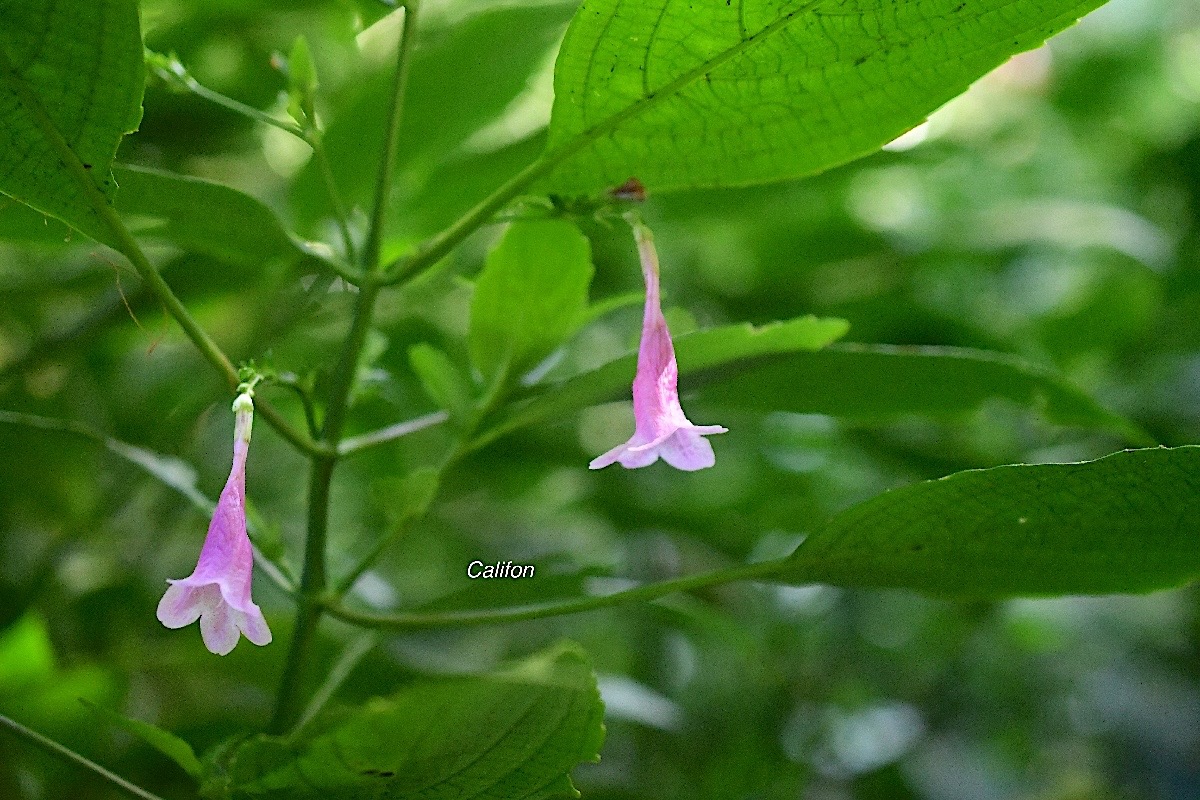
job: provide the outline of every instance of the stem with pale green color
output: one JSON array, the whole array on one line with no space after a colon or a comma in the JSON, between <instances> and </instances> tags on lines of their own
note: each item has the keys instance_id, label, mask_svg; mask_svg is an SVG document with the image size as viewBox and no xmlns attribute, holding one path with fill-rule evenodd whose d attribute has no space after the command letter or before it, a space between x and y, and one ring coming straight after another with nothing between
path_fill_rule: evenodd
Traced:
<instances>
[{"instance_id":1,"label":"stem with pale green color","mask_svg":"<svg viewBox=\"0 0 1200 800\"><path fill-rule=\"evenodd\" d=\"M766 561L648 584L610 594L584 597L557 603L471 611L448 612L377 614L350 609L331 597L325 600L325 608L333 616L361 627L394 630L446 629L500 624L574 614L638 602L645 602L673 594L739 581L766 577L794 566L787 558Z\"/></svg>"},{"instance_id":2,"label":"stem with pale green color","mask_svg":"<svg viewBox=\"0 0 1200 800\"><path fill-rule=\"evenodd\" d=\"M385 216L398 150L398 137L403 114L404 98L416 29L417 1L403 3L405 14L392 87L391 102L376 187L375 204L361 260L363 271L352 322L331 378L326 413L321 428L322 454L313 454L309 485L309 507L304 562L295 628L277 695L275 710L269 731L279 734L292 729L300 717L301 689L317 627L324 611L323 598L328 583L326 558L330 488L359 362L372 323L376 302L382 286L380 257Z\"/></svg>"},{"instance_id":3,"label":"stem with pale green color","mask_svg":"<svg viewBox=\"0 0 1200 800\"><path fill-rule=\"evenodd\" d=\"M312 129L304 139L310 145L334 213L334 218L339 230L347 256L353 262L358 259L348 221L349 217L335 179L323 142L323 134L314 121ZM356 274L351 282L357 285L358 276ZM343 279L349 280L348 275L342 275Z\"/></svg>"},{"instance_id":4,"label":"stem with pale green color","mask_svg":"<svg viewBox=\"0 0 1200 800\"><path fill-rule=\"evenodd\" d=\"M386 268L384 282L391 285L407 281L438 262L469 235L488 222L511 201L521 194L526 188L556 165L556 161L543 157L528 166L442 231L424 242L415 252L392 263Z\"/></svg>"},{"instance_id":5,"label":"stem with pale green color","mask_svg":"<svg viewBox=\"0 0 1200 800\"><path fill-rule=\"evenodd\" d=\"M450 418L446 411L437 411L380 429L344 439L338 445L338 456L347 456L376 445L385 443L446 422Z\"/></svg>"},{"instance_id":6,"label":"stem with pale green color","mask_svg":"<svg viewBox=\"0 0 1200 800\"><path fill-rule=\"evenodd\" d=\"M91 772L132 797L142 800L164 800L160 797L132 783L76 752L26 727L4 715L0 715L0 726L9 730L13 733L50 754L75 764Z\"/></svg>"}]
</instances>

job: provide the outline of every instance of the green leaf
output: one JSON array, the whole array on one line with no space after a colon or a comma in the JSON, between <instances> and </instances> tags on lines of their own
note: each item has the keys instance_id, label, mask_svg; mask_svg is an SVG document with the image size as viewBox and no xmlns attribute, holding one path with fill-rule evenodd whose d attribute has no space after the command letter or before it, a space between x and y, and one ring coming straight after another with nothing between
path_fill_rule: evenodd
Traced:
<instances>
[{"instance_id":1,"label":"green leaf","mask_svg":"<svg viewBox=\"0 0 1200 800\"><path fill-rule=\"evenodd\" d=\"M810 175L867 154L923 121L926 116L1011 55L1037 46L1099 5L1103 0L746 0L696 3L689 0L585 0L570 25L556 64L555 95L547 158L559 164L542 187L562 194L595 194L637 175L649 190L746 185Z\"/></svg>"},{"instance_id":2,"label":"green leaf","mask_svg":"<svg viewBox=\"0 0 1200 800\"><path fill-rule=\"evenodd\" d=\"M1200 576L1200 555L1194 523L1200 514L1200 446L1124 451L1087 463L1003 467L969 471L891 491L844 511L807 538L790 558L791 567L779 576L790 582L869 587L901 587L955 597L996 598L1026 595L1096 594L1152 591L1182 584Z\"/></svg>"},{"instance_id":3,"label":"green leaf","mask_svg":"<svg viewBox=\"0 0 1200 800\"><path fill-rule=\"evenodd\" d=\"M471 307L470 348L472 359L479 370L489 381L505 368L510 377L519 376L550 354L582 323L587 310L587 295L593 273L589 241L573 223L563 220L540 220L512 223L498 244L489 254L484 268L477 281Z\"/></svg>"},{"instance_id":4,"label":"green leaf","mask_svg":"<svg viewBox=\"0 0 1200 800\"><path fill-rule=\"evenodd\" d=\"M370 702L333 729L301 746L290 758L275 741L262 736L243 745L224 767L235 798L276 798L280 800L383 798L391 800L470 800L488 798L519 800L577 796L567 774L579 762L596 760L603 737L602 706L589 662L577 646L565 644L527 659L506 670L488 675L441 678L412 684L391 697Z\"/></svg>"},{"instance_id":5,"label":"green leaf","mask_svg":"<svg viewBox=\"0 0 1200 800\"><path fill-rule=\"evenodd\" d=\"M720 380L700 390L704 402L742 409L824 414L869 422L883 422L910 415L938 418L951 418L977 410L988 400L1001 398L1038 409L1048 420L1059 424L1112 430L1142 445L1156 443L1146 433L1121 416L1107 410L1055 372L1005 354L960 348L837 344L819 352L793 354L739 371L736 380Z\"/></svg>"},{"instance_id":6,"label":"green leaf","mask_svg":"<svg viewBox=\"0 0 1200 800\"><path fill-rule=\"evenodd\" d=\"M409 361L424 390L439 408L447 411L453 419L462 420L470 413L472 406L472 394L469 381L443 351L427 343L420 343L409 348Z\"/></svg>"},{"instance_id":7,"label":"green leaf","mask_svg":"<svg viewBox=\"0 0 1200 800\"><path fill-rule=\"evenodd\" d=\"M390 476L377 479L371 483L371 493L377 505L385 511L390 523L394 526L424 515L436 496L441 480L441 471L433 467L419 467L401 477Z\"/></svg>"},{"instance_id":8,"label":"green leaf","mask_svg":"<svg viewBox=\"0 0 1200 800\"><path fill-rule=\"evenodd\" d=\"M121 728L145 742L176 763L188 774L197 779L202 775L202 767L192 748L187 742L171 733L146 722L126 717L113 711L84 700L84 705L108 722Z\"/></svg>"},{"instance_id":9,"label":"green leaf","mask_svg":"<svg viewBox=\"0 0 1200 800\"><path fill-rule=\"evenodd\" d=\"M144 80L143 52L136 0L100 0L66 5L49 0L0 0L0 191L103 242L111 238L95 204L113 196L115 185L109 169L123 135L138 129Z\"/></svg>"},{"instance_id":10,"label":"green leaf","mask_svg":"<svg viewBox=\"0 0 1200 800\"><path fill-rule=\"evenodd\" d=\"M198 178L144 168L119 165L113 171L122 188L116 198L117 210L128 219L130 228L137 236L160 239L190 252L203 253L229 263L255 267L277 259L294 261L307 255L285 229L274 213L259 200L222 184Z\"/></svg>"},{"instance_id":11,"label":"green leaf","mask_svg":"<svg viewBox=\"0 0 1200 800\"><path fill-rule=\"evenodd\" d=\"M15 695L27 691L29 687L52 677L57 669L53 647L45 624L41 617L33 613L27 613L0 635L0 696Z\"/></svg>"},{"instance_id":12,"label":"green leaf","mask_svg":"<svg viewBox=\"0 0 1200 800\"><path fill-rule=\"evenodd\" d=\"M287 72L289 83L288 95L289 99L288 108L289 115L302 127L307 128L315 122L314 105L318 81L309 46L305 38L301 36L296 38L287 61Z\"/></svg>"},{"instance_id":13,"label":"green leaf","mask_svg":"<svg viewBox=\"0 0 1200 800\"><path fill-rule=\"evenodd\" d=\"M721 327L680 336L674 341L681 380L701 371L771 355L821 349L843 335L849 327L845 320L807 316L757 327L748 323ZM482 439L488 441L511 431L546 419L563 418L591 405L628 396L636 367L636 354L630 354L551 387L530 401L507 411ZM681 388L687 392L686 382Z\"/></svg>"}]
</instances>

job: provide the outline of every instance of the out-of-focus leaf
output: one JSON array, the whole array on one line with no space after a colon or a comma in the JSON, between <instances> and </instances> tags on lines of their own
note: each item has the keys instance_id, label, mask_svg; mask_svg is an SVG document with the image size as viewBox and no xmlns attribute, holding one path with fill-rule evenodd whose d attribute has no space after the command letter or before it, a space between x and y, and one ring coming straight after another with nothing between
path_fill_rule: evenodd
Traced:
<instances>
[{"instance_id":1,"label":"out-of-focus leaf","mask_svg":"<svg viewBox=\"0 0 1200 800\"><path fill-rule=\"evenodd\" d=\"M420 381L425 391L438 407L447 411L453 419L463 419L470 411L472 404L472 394L469 381L443 351L427 343L420 343L409 348L409 360L414 372Z\"/></svg>"},{"instance_id":2,"label":"out-of-focus leaf","mask_svg":"<svg viewBox=\"0 0 1200 800\"><path fill-rule=\"evenodd\" d=\"M418 48L412 62L399 145L399 186L420 186L437 165L461 153L463 143L475 132L497 118L524 89L531 74L548 55L570 19L570 3L539 3L493 8L442 31L421 30ZM370 208L390 93L393 58L376 74L362 81L361 91L332 114L323 140L340 190L348 205ZM332 212L317 164L310 162L299 175L292 192L292 208L302 229ZM397 224L406 224L402 214Z\"/></svg>"},{"instance_id":3,"label":"out-of-focus leaf","mask_svg":"<svg viewBox=\"0 0 1200 800\"><path fill-rule=\"evenodd\" d=\"M403 477L386 477L375 480L372 484L372 496L380 507L385 511L393 525L401 524L410 519L422 516L426 511L436 495L441 479L440 470L432 467L423 467L414 470Z\"/></svg>"},{"instance_id":4,"label":"out-of-focus leaf","mask_svg":"<svg viewBox=\"0 0 1200 800\"><path fill-rule=\"evenodd\" d=\"M736 380L716 380L699 393L706 402L737 408L815 413L871 422L883 422L910 415L949 419L978 409L989 399L1004 399L1036 409L1054 423L1115 431L1140 444L1155 444L1151 438L1128 420L1112 412L1050 370L1004 354L960 348L838 344L818 352L792 354L739 372Z\"/></svg>"},{"instance_id":5,"label":"out-of-focus leaf","mask_svg":"<svg viewBox=\"0 0 1200 800\"><path fill-rule=\"evenodd\" d=\"M389 698L378 699L357 710L345 721L290 753L275 740L258 736L235 749L220 767L225 777L209 786L225 785L229 797L292 800L379 798L394 800L482 800L486 798L525 800L576 797L568 772L580 762L596 760L603 736L602 707L590 664L577 645L564 644L529 658L504 671L486 675L434 679L415 683Z\"/></svg>"},{"instance_id":6,"label":"out-of-focus leaf","mask_svg":"<svg viewBox=\"0 0 1200 800\"><path fill-rule=\"evenodd\" d=\"M133 0L102 0L65 7L51 0L5 0L0 3L0 192L61 220L101 242L112 238L89 196L88 183L110 200L115 187L109 169L123 135L136 130L141 117L144 69L137 3Z\"/></svg>"},{"instance_id":7,"label":"out-of-focus leaf","mask_svg":"<svg viewBox=\"0 0 1200 800\"><path fill-rule=\"evenodd\" d=\"M115 204L136 235L161 239L188 251L203 253L233 264L256 266L278 259L295 260L305 256L305 252L289 235L273 212L257 199L224 185L203 179L132 166L118 166L113 170L120 187Z\"/></svg>"},{"instance_id":8,"label":"out-of-focus leaf","mask_svg":"<svg viewBox=\"0 0 1200 800\"><path fill-rule=\"evenodd\" d=\"M546 189L567 194L595 194L637 176L652 191L690 187L738 186L811 175L871 152L924 120L925 116L1013 54L1033 48L1101 4L1103 0L869 0L851 3L828 0L749 0L697 3L682 0L585 0L572 21L557 60L548 156L561 162L545 183Z\"/></svg>"},{"instance_id":9,"label":"out-of-focus leaf","mask_svg":"<svg viewBox=\"0 0 1200 800\"><path fill-rule=\"evenodd\" d=\"M477 281L471 307L470 348L472 360L488 381L502 369L507 369L509 377L519 376L551 353L581 324L587 309L587 296L593 273L589 241L572 222L561 220L513 222L490 255Z\"/></svg>"},{"instance_id":10,"label":"out-of-focus leaf","mask_svg":"<svg viewBox=\"0 0 1200 800\"><path fill-rule=\"evenodd\" d=\"M31 613L26 615L0 635L0 696L21 691L31 685L45 680L52 676L56 668L53 648L41 617Z\"/></svg>"},{"instance_id":11,"label":"out-of-focus leaf","mask_svg":"<svg viewBox=\"0 0 1200 800\"><path fill-rule=\"evenodd\" d=\"M301 35L295 41L288 57L287 68L289 83L289 96L288 113L303 128L313 120L314 115L313 111L318 81L309 46L305 38Z\"/></svg>"},{"instance_id":12,"label":"out-of-focus leaf","mask_svg":"<svg viewBox=\"0 0 1200 800\"><path fill-rule=\"evenodd\" d=\"M146 722L126 717L109 709L85 701L84 705L106 721L121 728L145 742L179 765L188 774L197 778L201 777L202 767L192 748L188 743L171 733Z\"/></svg>"},{"instance_id":13,"label":"out-of-focus leaf","mask_svg":"<svg viewBox=\"0 0 1200 800\"><path fill-rule=\"evenodd\" d=\"M821 349L843 335L848 327L844 320L818 318L810 316L756 327L749 324L731 325L681 336L674 340L680 376L685 377L700 371L769 355ZM550 387L537 397L504 413L486 436L487 440L544 419L564 417L590 405L620 398L628 394L636 366L636 354L631 354Z\"/></svg>"},{"instance_id":14,"label":"out-of-focus leaf","mask_svg":"<svg viewBox=\"0 0 1200 800\"><path fill-rule=\"evenodd\" d=\"M1180 585L1200 576L1200 549L1196 545L1195 521L1200 513L1200 446L1123 451L1095 461L1071 464L1005 466L964 472L894 490L850 508L813 532L792 555L789 569L778 576L790 582L873 587L901 587L956 597L997 598L1013 596L1145 592Z\"/></svg>"}]
</instances>

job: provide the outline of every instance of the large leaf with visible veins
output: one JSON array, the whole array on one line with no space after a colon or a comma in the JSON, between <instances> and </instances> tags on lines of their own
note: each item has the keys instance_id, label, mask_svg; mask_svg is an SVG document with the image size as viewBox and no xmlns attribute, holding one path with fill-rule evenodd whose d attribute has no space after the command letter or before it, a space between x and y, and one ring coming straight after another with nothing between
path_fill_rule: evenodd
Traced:
<instances>
[{"instance_id":1,"label":"large leaf with visible veins","mask_svg":"<svg viewBox=\"0 0 1200 800\"><path fill-rule=\"evenodd\" d=\"M116 186L109 170L122 136L136 129L140 121L144 76L143 53L136 0L93 0L69 3L52 0L0 0L0 192L28 205L104 242L111 238L96 209L97 203L109 201Z\"/></svg>"},{"instance_id":2,"label":"large leaf with visible veins","mask_svg":"<svg viewBox=\"0 0 1200 800\"><path fill-rule=\"evenodd\" d=\"M556 65L555 96L547 157L559 163L542 188L566 194L592 194L636 176L651 190L744 185L809 175L865 155L923 121L926 116L1011 55L1035 47L1101 4L1104 0L585 0L571 23Z\"/></svg>"}]
</instances>

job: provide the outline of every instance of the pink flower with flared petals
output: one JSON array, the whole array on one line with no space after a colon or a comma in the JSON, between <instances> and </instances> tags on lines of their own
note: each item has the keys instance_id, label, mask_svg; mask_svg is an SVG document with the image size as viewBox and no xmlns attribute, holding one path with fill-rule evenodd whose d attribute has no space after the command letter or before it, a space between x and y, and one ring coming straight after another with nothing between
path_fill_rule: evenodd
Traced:
<instances>
[{"instance_id":1,"label":"pink flower with flared petals","mask_svg":"<svg viewBox=\"0 0 1200 800\"><path fill-rule=\"evenodd\" d=\"M638 222L632 221L646 286L643 328L638 357L636 374L632 388L636 431L628 441L591 461L588 468L598 469L617 462L630 469L648 466L661 458L672 466L685 471L693 471L713 466L716 459L711 445L703 436L727 432L721 425L695 425L688 420L681 409L677 387L678 369L672 342L661 308L658 261L650 231Z\"/></svg>"},{"instance_id":2,"label":"pink flower with flared petals","mask_svg":"<svg viewBox=\"0 0 1200 800\"><path fill-rule=\"evenodd\" d=\"M251 601L251 579L253 564L253 551L247 532L245 505L245 470L253 418L253 404L249 393L238 395L233 405L235 416L234 456L231 472L217 504L195 570L188 578L169 581L170 585L157 607L157 617L167 628L178 629L199 620L204 645L214 654L225 655L232 651L243 633L255 645L267 645L273 638L259 607Z\"/></svg>"}]
</instances>

